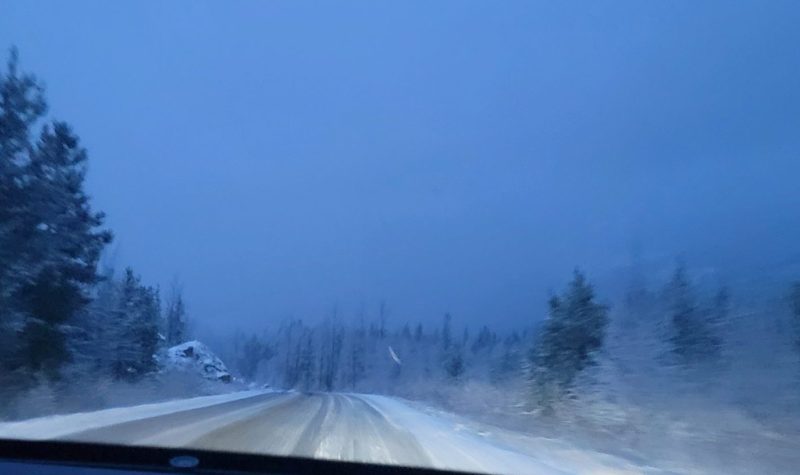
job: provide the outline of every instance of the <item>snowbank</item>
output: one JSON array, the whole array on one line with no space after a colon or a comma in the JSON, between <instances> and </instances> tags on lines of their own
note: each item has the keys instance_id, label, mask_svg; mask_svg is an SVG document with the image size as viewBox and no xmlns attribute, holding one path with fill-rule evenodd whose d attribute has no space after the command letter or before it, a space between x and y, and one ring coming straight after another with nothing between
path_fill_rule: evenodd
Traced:
<instances>
[{"instance_id":1,"label":"snowbank","mask_svg":"<svg viewBox=\"0 0 800 475\"><path fill-rule=\"evenodd\" d=\"M48 416L16 422L0 423L0 437L5 438L31 439L35 440L52 439L82 431L117 424L200 408L257 396L266 391L242 391L223 395L208 396L135 406L108 409L97 411L64 415Z\"/></svg>"}]
</instances>

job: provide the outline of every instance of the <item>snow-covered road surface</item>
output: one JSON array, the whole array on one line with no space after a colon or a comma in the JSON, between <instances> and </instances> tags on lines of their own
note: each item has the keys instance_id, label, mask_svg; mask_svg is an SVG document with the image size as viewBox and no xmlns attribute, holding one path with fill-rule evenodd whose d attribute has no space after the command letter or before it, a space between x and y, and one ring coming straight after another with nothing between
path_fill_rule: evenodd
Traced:
<instances>
[{"instance_id":1,"label":"snow-covered road surface","mask_svg":"<svg viewBox=\"0 0 800 475\"><path fill-rule=\"evenodd\" d=\"M346 394L279 392L247 392L86 413L40 418L0 425L0 438L59 439L80 441L209 449L432 467L480 472L521 474L608 473L643 473L642 469L608 455L577 449L562 442L500 430L486 431L457 416L431 413L402 400L381 396Z\"/></svg>"}]
</instances>

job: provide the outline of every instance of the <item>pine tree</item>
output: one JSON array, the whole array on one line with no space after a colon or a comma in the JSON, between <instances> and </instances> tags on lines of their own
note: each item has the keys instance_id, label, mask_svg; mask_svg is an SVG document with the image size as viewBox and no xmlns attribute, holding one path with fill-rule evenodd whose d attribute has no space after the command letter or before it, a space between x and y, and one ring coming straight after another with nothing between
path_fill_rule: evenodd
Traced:
<instances>
[{"instance_id":1,"label":"pine tree","mask_svg":"<svg viewBox=\"0 0 800 475\"><path fill-rule=\"evenodd\" d=\"M28 239L36 232L35 225L31 226L32 211L28 194L30 156L33 150L30 128L44 116L47 108L42 87L35 76L18 72L18 50L12 48L5 73L0 76L0 325L7 323L14 309L12 296L21 284L27 281L31 263L28 247Z\"/></svg>"},{"instance_id":2,"label":"pine tree","mask_svg":"<svg viewBox=\"0 0 800 475\"><path fill-rule=\"evenodd\" d=\"M562 296L553 296L549 303L549 317L545 324L537 345L531 350L530 357L533 369L533 377L537 391L545 400L562 392L570 389L579 373L595 363L595 354L602 348L608 323L607 308L595 302L594 290L581 272L576 270L572 281Z\"/></svg>"},{"instance_id":3,"label":"pine tree","mask_svg":"<svg viewBox=\"0 0 800 475\"><path fill-rule=\"evenodd\" d=\"M44 126L36 144L30 142L30 127L43 116L46 107L41 88L32 76L20 75L17 71L17 54L13 49L7 72L0 80L0 328L15 319L21 328L16 357L6 361L8 369L22 368L56 377L62 364L69 359L64 325L74 319L89 302L88 291L97 280L96 268L100 253L112 237L108 231L97 230L103 223L103 214L92 212L88 197L83 190L87 155L68 125L60 121Z\"/></svg>"},{"instance_id":4,"label":"pine tree","mask_svg":"<svg viewBox=\"0 0 800 475\"><path fill-rule=\"evenodd\" d=\"M100 282L95 286L93 300L82 315L82 321L77 325L86 330L84 341L73 339L72 344L77 358L82 359L92 372L105 375L110 372L116 349L116 344L114 340L118 330L118 308L119 286L114 277L114 269L109 267L103 270Z\"/></svg>"},{"instance_id":5,"label":"pine tree","mask_svg":"<svg viewBox=\"0 0 800 475\"><path fill-rule=\"evenodd\" d=\"M32 147L30 140L30 129L46 112L46 106L41 85L35 77L18 71L18 57L16 49L12 48L5 72L0 75L0 386L10 387L21 383L19 371L26 363L26 357L19 345L18 333L25 324L25 318L14 298L19 287L26 282L31 263L27 247L29 243L28 238L34 231L29 224L30 211L26 192L27 180L27 164Z\"/></svg>"},{"instance_id":6,"label":"pine tree","mask_svg":"<svg viewBox=\"0 0 800 475\"><path fill-rule=\"evenodd\" d=\"M712 323L714 312L704 312L697 304L694 290L686 274L686 268L682 265L678 265L669 284L665 290L671 327L669 338L674 353L680 362L685 365L690 365L705 361L718 355L720 347L719 338ZM727 293L723 292L720 296L720 311L726 311L727 303Z\"/></svg>"},{"instance_id":7,"label":"pine tree","mask_svg":"<svg viewBox=\"0 0 800 475\"><path fill-rule=\"evenodd\" d=\"M113 336L116 346L115 359L112 365L112 373L118 379L134 381L157 369L155 357L159 342L158 330L159 306L157 295L155 289L143 286L139 277L134 274L131 268L127 268L120 284L116 314L117 322L117 330Z\"/></svg>"}]
</instances>

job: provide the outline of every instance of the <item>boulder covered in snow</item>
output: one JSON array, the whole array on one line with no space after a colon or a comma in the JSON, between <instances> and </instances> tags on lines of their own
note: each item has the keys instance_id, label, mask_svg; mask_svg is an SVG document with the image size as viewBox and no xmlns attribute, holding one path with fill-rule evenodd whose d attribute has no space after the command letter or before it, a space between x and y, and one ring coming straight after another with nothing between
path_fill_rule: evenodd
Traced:
<instances>
[{"instance_id":1,"label":"boulder covered in snow","mask_svg":"<svg viewBox=\"0 0 800 475\"><path fill-rule=\"evenodd\" d=\"M205 378L210 380L221 381L227 383L231 382L233 378L223 362L204 344L195 340L176 345L167 350L167 367L190 372L195 372Z\"/></svg>"}]
</instances>

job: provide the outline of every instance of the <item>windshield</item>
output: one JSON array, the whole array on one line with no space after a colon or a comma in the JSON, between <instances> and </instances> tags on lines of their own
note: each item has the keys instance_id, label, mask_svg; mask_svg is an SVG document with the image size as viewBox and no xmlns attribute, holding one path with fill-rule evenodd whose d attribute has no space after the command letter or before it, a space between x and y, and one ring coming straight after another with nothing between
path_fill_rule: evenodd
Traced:
<instances>
[{"instance_id":1,"label":"windshield","mask_svg":"<svg viewBox=\"0 0 800 475\"><path fill-rule=\"evenodd\" d=\"M476 2L472 1L332 2L53 2L4 0L0 6L0 438L73 440L141 446L180 447L499 473L793 473L800 462L800 8L796 2Z\"/></svg>"}]
</instances>

